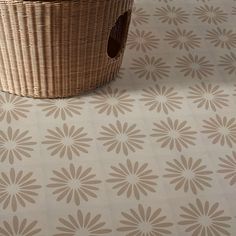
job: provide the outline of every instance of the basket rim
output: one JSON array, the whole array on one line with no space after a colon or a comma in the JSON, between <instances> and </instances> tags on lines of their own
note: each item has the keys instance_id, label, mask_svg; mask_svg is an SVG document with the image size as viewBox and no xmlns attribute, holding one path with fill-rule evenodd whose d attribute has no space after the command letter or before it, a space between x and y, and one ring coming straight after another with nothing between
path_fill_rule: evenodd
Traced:
<instances>
[{"instance_id":1,"label":"basket rim","mask_svg":"<svg viewBox=\"0 0 236 236\"><path fill-rule=\"evenodd\" d=\"M0 4L16 4L23 3L21 4L33 3L37 3L41 4L48 3L63 3L68 2L66 3L74 2L83 4L96 3L99 1L101 2L106 1L108 1L109 0L0 0ZM110 1L114 1L115 0L110 0Z\"/></svg>"}]
</instances>

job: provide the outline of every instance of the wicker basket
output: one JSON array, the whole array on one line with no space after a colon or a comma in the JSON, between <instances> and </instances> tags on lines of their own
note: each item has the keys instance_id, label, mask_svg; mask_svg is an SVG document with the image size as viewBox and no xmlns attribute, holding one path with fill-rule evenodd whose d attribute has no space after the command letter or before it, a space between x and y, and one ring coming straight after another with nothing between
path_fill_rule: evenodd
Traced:
<instances>
[{"instance_id":1,"label":"wicker basket","mask_svg":"<svg viewBox=\"0 0 236 236\"><path fill-rule=\"evenodd\" d=\"M43 98L51 98L73 96L98 87L113 79L118 72L122 61L131 15L133 0L89 0L55 1L8 1L0 1L0 89L12 93L24 96Z\"/></svg>"}]
</instances>

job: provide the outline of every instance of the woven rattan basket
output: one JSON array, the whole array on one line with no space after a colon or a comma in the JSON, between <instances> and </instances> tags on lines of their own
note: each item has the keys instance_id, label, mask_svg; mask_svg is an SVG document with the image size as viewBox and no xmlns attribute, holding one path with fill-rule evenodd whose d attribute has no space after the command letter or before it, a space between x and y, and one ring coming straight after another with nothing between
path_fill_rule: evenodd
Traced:
<instances>
[{"instance_id":1,"label":"woven rattan basket","mask_svg":"<svg viewBox=\"0 0 236 236\"><path fill-rule=\"evenodd\" d=\"M73 96L98 87L113 79L118 72L121 65L130 22L133 0L89 0L55 1L11 1L0 1L0 89L12 93L24 96L43 98L51 98Z\"/></svg>"}]
</instances>

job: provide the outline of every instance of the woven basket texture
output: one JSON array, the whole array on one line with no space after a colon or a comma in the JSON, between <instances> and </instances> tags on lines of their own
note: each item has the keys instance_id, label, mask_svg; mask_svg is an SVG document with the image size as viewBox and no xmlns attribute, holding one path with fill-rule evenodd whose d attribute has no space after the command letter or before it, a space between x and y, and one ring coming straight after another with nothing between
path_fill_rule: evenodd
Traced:
<instances>
[{"instance_id":1,"label":"woven basket texture","mask_svg":"<svg viewBox=\"0 0 236 236\"><path fill-rule=\"evenodd\" d=\"M88 0L66 1L16 1L0 1L0 90L6 91L14 94L39 98L52 98L73 96L94 89L111 81L118 72L122 62L130 22L133 0Z\"/></svg>"}]
</instances>

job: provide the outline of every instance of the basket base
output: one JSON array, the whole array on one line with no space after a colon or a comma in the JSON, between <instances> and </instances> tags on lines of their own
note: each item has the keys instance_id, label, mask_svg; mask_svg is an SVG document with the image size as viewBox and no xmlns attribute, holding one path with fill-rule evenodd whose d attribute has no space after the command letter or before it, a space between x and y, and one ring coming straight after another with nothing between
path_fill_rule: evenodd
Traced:
<instances>
[{"instance_id":1,"label":"basket base","mask_svg":"<svg viewBox=\"0 0 236 236\"><path fill-rule=\"evenodd\" d=\"M84 95L88 94L94 91L95 90L107 85L108 84L113 81L114 81L118 73L118 72L114 74L114 76L107 81L104 81L98 84L94 85L89 88L88 88L85 90L77 90L76 92L70 93L66 93L65 91L65 95L53 95L43 96L38 94L30 95L32 94L27 94L17 93L16 91L12 90L8 90L1 88L0 89L1 92L9 93L15 95L23 97L25 97L37 99L59 99L75 97L77 96Z\"/></svg>"}]
</instances>

